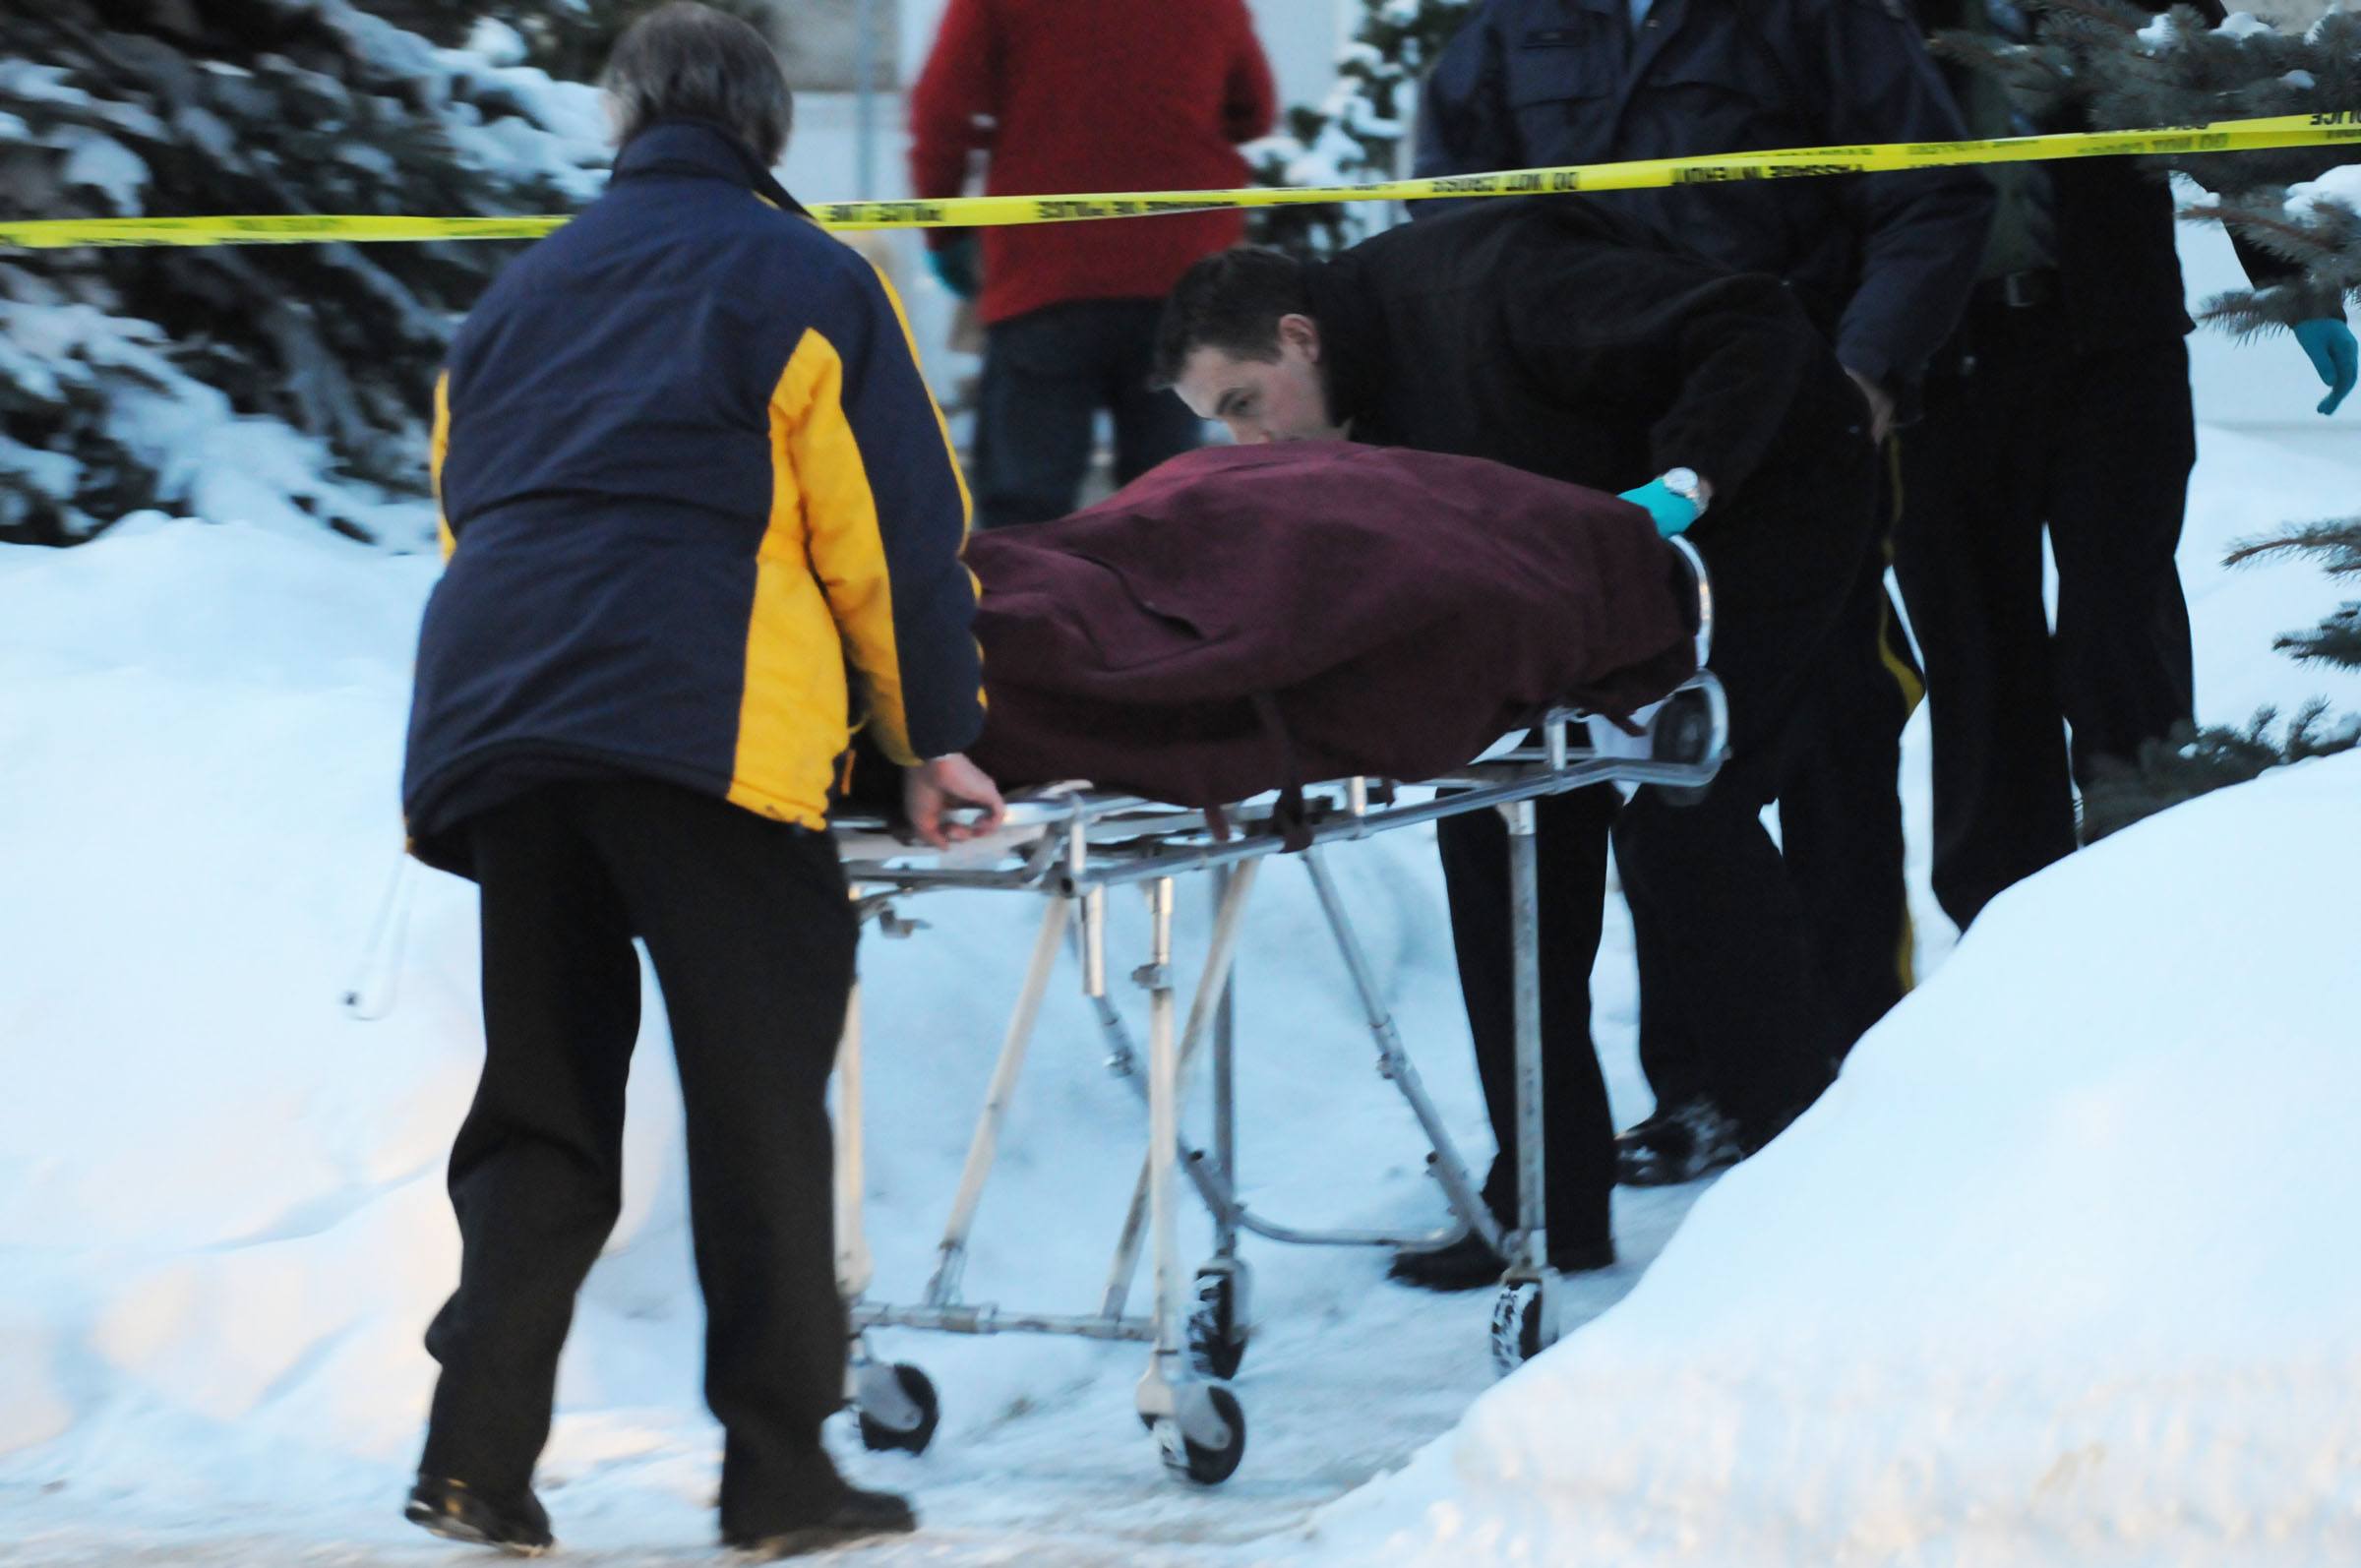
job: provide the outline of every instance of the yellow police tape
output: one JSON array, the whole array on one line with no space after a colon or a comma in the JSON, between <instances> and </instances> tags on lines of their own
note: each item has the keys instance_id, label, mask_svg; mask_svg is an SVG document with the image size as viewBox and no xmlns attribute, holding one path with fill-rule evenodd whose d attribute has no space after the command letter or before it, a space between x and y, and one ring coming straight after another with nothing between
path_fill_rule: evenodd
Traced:
<instances>
[{"instance_id":1,"label":"yellow police tape","mask_svg":"<svg viewBox=\"0 0 2361 1568\"><path fill-rule=\"evenodd\" d=\"M1806 177L2114 155L2181 155L2361 142L2361 109L2146 130L2064 134L1995 140L1773 150L1693 157L1649 159L1328 187L1258 187L1240 190L907 200L822 204L812 209L822 225L839 230L1000 226L1299 205L1599 192L1719 182ZM466 240L538 238L569 220L565 216L449 217L388 215L295 214L0 221L0 248Z\"/></svg>"}]
</instances>

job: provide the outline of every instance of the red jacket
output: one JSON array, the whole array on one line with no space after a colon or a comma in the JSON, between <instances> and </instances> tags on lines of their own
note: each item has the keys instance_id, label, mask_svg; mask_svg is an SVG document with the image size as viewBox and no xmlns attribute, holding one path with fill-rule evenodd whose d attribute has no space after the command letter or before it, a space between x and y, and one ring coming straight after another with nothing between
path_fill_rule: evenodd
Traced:
<instances>
[{"instance_id":1,"label":"red jacket","mask_svg":"<svg viewBox=\"0 0 2361 1568\"><path fill-rule=\"evenodd\" d=\"M1250 179L1236 145L1268 134L1275 116L1275 89L1242 0L949 0L934 49L911 96L912 189L921 200L961 195L974 150L988 152L987 194L1019 195L1237 188ZM1072 299L1162 298L1191 263L1241 238L1242 214L1218 212L984 229L981 316L987 324Z\"/></svg>"}]
</instances>

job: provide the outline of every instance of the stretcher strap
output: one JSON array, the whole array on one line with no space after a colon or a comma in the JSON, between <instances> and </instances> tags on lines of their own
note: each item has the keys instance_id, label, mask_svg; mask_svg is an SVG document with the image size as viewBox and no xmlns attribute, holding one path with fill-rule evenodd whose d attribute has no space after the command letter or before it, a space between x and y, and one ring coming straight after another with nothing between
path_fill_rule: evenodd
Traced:
<instances>
[{"instance_id":1,"label":"stretcher strap","mask_svg":"<svg viewBox=\"0 0 2361 1568\"><path fill-rule=\"evenodd\" d=\"M1310 847L1312 838L1295 744L1274 696L1268 691L1254 694L1250 699L1260 724L1275 748L1276 774L1282 781L1278 802L1271 821L1281 832L1284 851L1295 854Z\"/></svg>"}]
</instances>

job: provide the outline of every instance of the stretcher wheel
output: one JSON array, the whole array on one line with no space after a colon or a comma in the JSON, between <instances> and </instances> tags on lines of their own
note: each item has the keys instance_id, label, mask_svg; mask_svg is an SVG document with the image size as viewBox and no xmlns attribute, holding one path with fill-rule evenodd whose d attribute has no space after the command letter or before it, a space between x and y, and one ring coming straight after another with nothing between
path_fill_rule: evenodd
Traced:
<instances>
[{"instance_id":1,"label":"stretcher wheel","mask_svg":"<svg viewBox=\"0 0 2361 1568\"><path fill-rule=\"evenodd\" d=\"M1185 1436L1176 1418L1162 1417L1151 1423L1166 1467L1201 1485L1217 1485L1234 1475L1243 1457L1246 1441L1246 1428L1241 1407L1229 1390L1218 1386L1207 1386L1203 1394L1228 1429L1228 1440L1219 1447L1209 1447Z\"/></svg>"},{"instance_id":2,"label":"stretcher wheel","mask_svg":"<svg viewBox=\"0 0 2361 1568\"><path fill-rule=\"evenodd\" d=\"M1192 1365L1201 1376L1224 1381L1237 1375L1251 1336L1244 1322L1242 1265L1205 1268L1196 1275L1196 1299L1187 1326L1187 1344Z\"/></svg>"},{"instance_id":3,"label":"stretcher wheel","mask_svg":"<svg viewBox=\"0 0 2361 1568\"><path fill-rule=\"evenodd\" d=\"M1701 765L1711 758L1715 728L1712 705L1703 692L1684 689L1672 694L1651 728L1651 759L1690 766ZM1711 786L1659 784L1651 786L1658 798L1673 808L1692 806L1706 799Z\"/></svg>"},{"instance_id":4,"label":"stretcher wheel","mask_svg":"<svg viewBox=\"0 0 2361 1568\"><path fill-rule=\"evenodd\" d=\"M920 1412L917 1425L904 1431L885 1424L865 1412L858 1413L859 1431L865 1447L876 1452L899 1451L918 1455L928 1448L939 1422L939 1401L935 1387L924 1372L908 1363L896 1363L891 1369L902 1392Z\"/></svg>"},{"instance_id":5,"label":"stretcher wheel","mask_svg":"<svg viewBox=\"0 0 2361 1568\"><path fill-rule=\"evenodd\" d=\"M1675 692L1666 701L1652 727L1651 748L1654 759L1688 764L1702 763L1709 758L1714 728L1712 708L1703 693L1692 689Z\"/></svg>"},{"instance_id":6,"label":"stretcher wheel","mask_svg":"<svg viewBox=\"0 0 2361 1568\"><path fill-rule=\"evenodd\" d=\"M1495 1302L1491 1320L1491 1349L1496 1372L1505 1378L1542 1351L1543 1304L1541 1287L1531 1281L1505 1285Z\"/></svg>"}]
</instances>

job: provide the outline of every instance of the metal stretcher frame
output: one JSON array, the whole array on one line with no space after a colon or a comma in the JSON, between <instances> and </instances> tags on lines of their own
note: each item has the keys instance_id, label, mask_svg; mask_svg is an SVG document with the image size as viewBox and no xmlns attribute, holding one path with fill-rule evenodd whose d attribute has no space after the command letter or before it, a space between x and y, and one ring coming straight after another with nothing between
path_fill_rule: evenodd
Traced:
<instances>
[{"instance_id":1,"label":"metal stretcher frame","mask_svg":"<svg viewBox=\"0 0 2361 1568\"><path fill-rule=\"evenodd\" d=\"M1225 1386L1245 1349L1247 1274L1236 1248L1241 1230L1293 1244L1396 1245L1441 1242L1474 1229L1509 1261L1491 1318L1494 1360L1505 1373L1557 1338L1544 1208L1536 802L1599 783L1696 790L1712 782L1727 749L1728 709L1719 682L1703 667L1712 644L1712 595L1701 561L1678 539L1699 590L1698 673L1625 728L1572 708L1551 710L1525 744L1419 785L1420 800L1359 778L1307 789L1305 820L1293 836L1377 1045L1377 1068L1403 1095L1426 1137L1455 1224L1429 1234L1294 1229L1260 1218L1237 1195L1231 977L1246 905L1263 861L1292 847L1268 801L1215 814L1071 787L1014 801L997 861L976 865L974 853L938 858L879 836L878 823L840 822L839 845L860 915L895 936L917 929L900 911L912 896L946 888L1035 893L1048 900L927 1289L913 1305L867 1301L872 1270L860 1214L863 1172L859 995L848 1013L839 1070L836 1201L839 1280L854 1336L846 1395L870 1447L919 1450L932 1439L939 1404L922 1371L877 1360L866 1335L880 1326L974 1334L1032 1332L1150 1343L1136 1404L1169 1468L1206 1484L1228 1478L1243 1453L1244 1414ZM1328 846L1485 809L1501 812L1509 833L1519 1224L1502 1235L1410 1060L1324 860ZM1074 1314L1007 1310L961 1296L966 1246L1059 950L1071 942L1111 1053L1108 1065L1139 1088L1149 1109L1148 1146L1097 1311ZM1130 975L1149 999L1146 1077L1107 991L1107 901L1111 888L1142 887L1150 913L1147 960ZM1173 966L1173 924L1178 878L1210 871L1217 886L1213 935L1182 1023ZM1215 1221L1215 1255L1184 1289L1177 1234L1179 1188L1186 1176ZM1180 1137L1180 1110L1188 1072L1206 1037L1213 1039L1213 1148L1194 1148ZM1152 1296L1144 1316L1125 1312L1143 1242L1152 1256Z\"/></svg>"}]
</instances>

